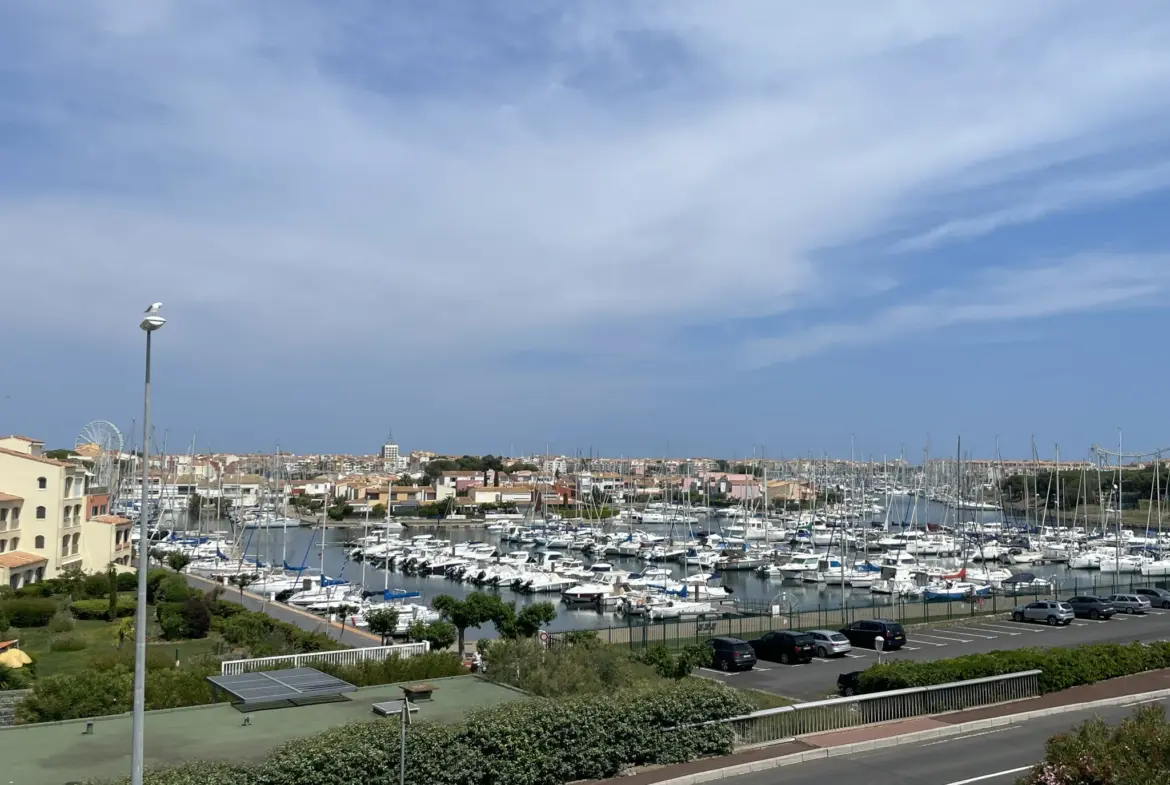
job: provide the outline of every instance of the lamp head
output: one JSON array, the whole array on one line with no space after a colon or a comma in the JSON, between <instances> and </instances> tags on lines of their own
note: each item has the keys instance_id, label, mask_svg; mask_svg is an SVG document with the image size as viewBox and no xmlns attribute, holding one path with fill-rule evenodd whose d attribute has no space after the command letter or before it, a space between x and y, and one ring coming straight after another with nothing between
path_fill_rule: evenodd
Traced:
<instances>
[{"instance_id":1,"label":"lamp head","mask_svg":"<svg viewBox=\"0 0 1170 785\"><path fill-rule=\"evenodd\" d=\"M141 329L149 333L157 330L166 324L166 319L158 314L151 314L144 317L139 325Z\"/></svg>"}]
</instances>

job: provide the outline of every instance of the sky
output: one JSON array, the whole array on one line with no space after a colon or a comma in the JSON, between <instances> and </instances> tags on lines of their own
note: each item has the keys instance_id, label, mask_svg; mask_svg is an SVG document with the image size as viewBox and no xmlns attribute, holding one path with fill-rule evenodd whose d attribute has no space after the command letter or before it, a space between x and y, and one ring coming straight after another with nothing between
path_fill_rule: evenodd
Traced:
<instances>
[{"instance_id":1,"label":"sky","mask_svg":"<svg viewBox=\"0 0 1170 785\"><path fill-rule=\"evenodd\" d=\"M145 305L160 300L169 323L153 339L152 432L168 451L374 452L391 430L404 450L506 454L589 451L610 455L922 456L954 454L958 437L971 457L1030 455L1084 457L1093 443L1142 451L1170 445L1165 347L1170 285L1170 6L1158 0L949 3L656 0L429 0L93 0L83 3L6 0L0 34L0 282L0 428L69 447L87 421L108 420L141 441L144 338L136 324Z\"/></svg>"}]
</instances>

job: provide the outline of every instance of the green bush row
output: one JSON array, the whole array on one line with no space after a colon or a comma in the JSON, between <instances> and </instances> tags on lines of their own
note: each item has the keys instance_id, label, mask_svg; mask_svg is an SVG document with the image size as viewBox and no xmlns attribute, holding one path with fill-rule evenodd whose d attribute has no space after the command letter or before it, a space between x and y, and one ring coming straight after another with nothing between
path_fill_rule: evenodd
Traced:
<instances>
[{"instance_id":1,"label":"green bush row","mask_svg":"<svg viewBox=\"0 0 1170 785\"><path fill-rule=\"evenodd\" d=\"M872 666L861 673L859 681L860 692L865 693L934 685L1032 670L1042 670L1038 683L1043 694L1118 677L1170 667L1170 642L1123 644L1103 643L1067 648L1003 650L932 661L916 661L902 660Z\"/></svg>"},{"instance_id":2,"label":"green bush row","mask_svg":"<svg viewBox=\"0 0 1170 785\"><path fill-rule=\"evenodd\" d=\"M211 629L220 633L229 644L245 649L254 657L274 656L290 653L304 653L342 649L347 647L329 638L326 633L306 631L292 624L275 619L260 611L250 611L240 604L218 598L208 600L207 605L211 615Z\"/></svg>"},{"instance_id":3,"label":"green bush row","mask_svg":"<svg viewBox=\"0 0 1170 785\"><path fill-rule=\"evenodd\" d=\"M344 666L313 662L312 667L331 674L358 687L409 682L462 675L468 672L460 657L452 652L430 652L405 658L394 656L382 661L366 661L356 665Z\"/></svg>"},{"instance_id":4,"label":"green bush row","mask_svg":"<svg viewBox=\"0 0 1170 785\"><path fill-rule=\"evenodd\" d=\"M622 691L612 694L557 700L530 699L471 711L460 724L413 723L408 730L405 782L415 785L562 785L572 780L610 778L629 766L678 763L704 756L730 753L733 735L727 725L695 725L746 713L753 707L735 691L709 680L686 680L644 689ZM329 785L397 785L399 773L399 722L388 719L351 724L282 745L257 765L201 762L146 772L149 785Z\"/></svg>"},{"instance_id":5,"label":"green bush row","mask_svg":"<svg viewBox=\"0 0 1170 785\"><path fill-rule=\"evenodd\" d=\"M0 600L0 614L7 617L11 625L18 628L41 627L47 626L57 611L58 605L56 601L47 598L31 597L16 597L10 599Z\"/></svg>"},{"instance_id":6,"label":"green bush row","mask_svg":"<svg viewBox=\"0 0 1170 785\"><path fill-rule=\"evenodd\" d=\"M109 599L91 599L89 600L76 600L70 603L69 610L73 617L79 620L105 620L109 618ZM120 618L134 616L137 604L135 597L119 595L116 604L116 617Z\"/></svg>"}]
</instances>

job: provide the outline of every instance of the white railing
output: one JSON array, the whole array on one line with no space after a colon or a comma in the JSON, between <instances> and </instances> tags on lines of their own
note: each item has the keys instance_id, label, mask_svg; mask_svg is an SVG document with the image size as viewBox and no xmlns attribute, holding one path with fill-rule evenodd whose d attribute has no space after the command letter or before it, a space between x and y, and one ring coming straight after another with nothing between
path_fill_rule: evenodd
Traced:
<instances>
[{"instance_id":1,"label":"white railing","mask_svg":"<svg viewBox=\"0 0 1170 785\"><path fill-rule=\"evenodd\" d=\"M349 649L228 661L221 662L221 675L232 675L246 672L294 667L310 666L314 664L353 665L368 661L381 661L395 657L404 658L429 652L431 643L425 641L412 643L384 646Z\"/></svg>"},{"instance_id":2,"label":"white railing","mask_svg":"<svg viewBox=\"0 0 1170 785\"><path fill-rule=\"evenodd\" d=\"M949 712L1040 696L1038 678L1042 671L1032 670L1023 672L980 678L964 681L818 701L764 710L745 715L702 724L727 724L733 729L735 749L775 744L798 736L838 730L856 726L904 719L910 717Z\"/></svg>"}]
</instances>

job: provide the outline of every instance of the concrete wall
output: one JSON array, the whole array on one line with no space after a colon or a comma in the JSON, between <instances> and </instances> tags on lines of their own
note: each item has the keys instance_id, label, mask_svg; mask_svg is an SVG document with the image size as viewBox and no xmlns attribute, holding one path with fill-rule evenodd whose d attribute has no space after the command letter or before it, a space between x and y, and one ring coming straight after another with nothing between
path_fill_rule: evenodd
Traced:
<instances>
[{"instance_id":1,"label":"concrete wall","mask_svg":"<svg viewBox=\"0 0 1170 785\"><path fill-rule=\"evenodd\" d=\"M32 690L15 690L13 691L0 691L0 727L6 727L14 724L14 713L16 704L20 702Z\"/></svg>"}]
</instances>

